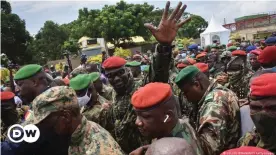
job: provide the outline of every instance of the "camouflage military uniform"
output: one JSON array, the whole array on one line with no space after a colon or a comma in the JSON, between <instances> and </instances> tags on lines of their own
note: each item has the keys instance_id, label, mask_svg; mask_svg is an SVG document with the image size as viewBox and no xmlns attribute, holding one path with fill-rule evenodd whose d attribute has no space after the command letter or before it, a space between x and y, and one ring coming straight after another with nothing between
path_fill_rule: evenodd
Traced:
<instances>
[{"instance_id":1,"label":"camouflage military uniform","mask_svg":"<svg viewBox=\"0 0 276 155\"><path fill-rule=\"evenodd\" d=\"M240 79L236 79L232 81L230 80L228 84L226 84L226 86L228 85L228 88L234 92L237 96L239 99L243 99L247 97L249 92L249 81L253 74L253 72L249 71L249 72L243 75Z\"/></svg>"},{"instance_id":2,"label":"camouflage military uniform","mask_svg":"<svg viewBox=\"0 0 276 155\"><path fill-rule=\"evenodd\" d=\"M1 128L1 141L4 141L6 139L9 126L5 125L5 124L0 118ZM16 108L16 110L18 114L18 119L17 123L14 124L20 124L24 122L24 118L25 112L24 110L20 108Z\"/></svg>"},{"instance_id":3,"label":"camouflage military uniform","mask_svg":"<svg viewBox=\"0 0 276 155\"><path fill-rule=\"evenodd\" d=\"M89 121L84 117L83 117L81 123L72 135L71 137L71 141L69 149L69 155L122 155L124 154L119 145L107 131L99 125L93 122Z\"/></svg>"},{"instance_id":4,"label":"camouflage military uniform","mask_svg":"<svg viewBox=\"0 0 276 155\"><path fill-rule=\"evenodd\" d=\"M252 130L254 131L248 132L242 137L240 139L238 142L237 146L239 147L242 146L253 146L263 148L264 146L264 144L260 138L260 136L258 132L257 133L256 129Z\"/></svg>"},{"instance_id":5,"label":"camouflage military uniform","mask_svg":"<svg viewBox=\"0 0 276 155\"><path fill-rule=\"evenodd\" d=\"M123 154L123 153L118 144L108 132L103 128L99 125L86 119L85 116L82 116L81 122L75 130L71 136L71 140L70 145L68 151L69 154L78 155L105 155L109 154L114 155L119 155ZM75 92L72 88L65 86L56 86L58 87L53 87L47 90L35 98L32 104L33 104L34 115L29 121L29 123L36 124L43 120L52 113L61 110L79 110L79 104L78 106L77 96Z\"/></svg>"},{"instance_id":6,"label":"camouflage military uniform","mask_svg":"<svg viewBox=\"0 0 276 155\"><path fill-rule=\"evenodd\" d=\"M88 73L86 69L82 67L78 68L75 68L70 74L70 78L72 78L78 75L79 74L87 74Z\"/></svg>"},{"instance_id":7,"label":"camouflage military uniform","mask_svg":"<svg viewBox=\"0 0 276 155\"><path fill-rule=\"evenodd\" d=\"M203 155L204 153L202 149L199 141L197 137L198 137L195 131L192 126L188 123L188 120L182 119L179 120L179 121L173 129L171 133L172 134L167 137L176 137L185 139L192 147L198 155Z\"/></svg>"},{"instance_id":8,"label":"camouflage military uniform","mask_svg":"<svg viewBox=\"0 0 276 155\"><path fill-rule=\"evenodd\" d=\"M111 86L103 84L103 88L101 93L100 93L102 97L103 97L108 100L111 100L112 98L112 94L113 88Z\"/></svg>"},{"instance_id":9,"label":"camouflage military uniform","mask_svg":"<svg viewBox=\"0 0 276 155\"><path fill-rule=\"evenodd\" d=\"M136 115L131 104L130 105L130 100L133 93L140 87L141 83L136 82L135 81L133 86L129 88L128 93L125 94L127 95L122 96L116 95L116 91L113 91L113 104L109 110L103 110L100 117L100 125L110 132L115 139L120 145L123 150L127 153L128 153L134 150L143 145L148 144L148 141L143 137L142 136L138 129L136 125L135 126Z\"/></svg>"},{"instance_id":10,"label":"camouflage military uniform","mask_svg":"<svg viewBox=\"0 0 276 155\"><path fill-rule=\"evenodd\" d=\"M199 106L199 110L194 110L193 113L197 113L190 116L190 123L195 125L203 149L206 154L215 155L220 153L225 150L230 149L235 147L239 137L240 133L240 115L238 103L238 99L234 93L228 89L220 85L213 81L210 85L201 100L198 104Z\"/></svg>"},{"instance_id":11,"label":"camouflage military uniform","mask_svg":"<svg viewBox=\"0 0 276 155\"><path fill-rule=\"evenodd\" d=\"M140 76L134 78L134 81L139 81L144 79L142 78L144 78L142 74L138 75Z\"/></svg>"},{"instance_id":12,"label":"camouflage military uniform","mask_svg":"<svg viewBox=\"0 0 276 155\"><path fill-rule=\"evenodd\" d=\"M110 109L106 111L102 111L100 118L100 125L109 131L125 152L129 153L134 150L141 146L148 144L149 140L142 136L135 124L136 118L137 117L133 108L131 104L130 105L132 95L137 89L145 84L145 82L161 82L168 83L169 79L169 71L171 59L171 48L163 48L159 45L157 45L155 53L152 58L148 76L143 80L135 81L126 91L125 95L117 95L115 90L112 96L112 105Z\"/></svg>"},{"instance_id":13,"label":"camouflage military uniform","mask_svg":"<svg viewBox=\"0 0 276 155\"><path fill-rule=\"evenodd\" d=\"M99 95L98 96L98 102L94 105L91 107L84 107L81 109L81 113L90 121L92 121L98 123L99 123L99 118L101 110L103 110L102 108L102 104L105 103L109 103L109 101L108 101L103 97Z\"/></svg>"}]
</instances>

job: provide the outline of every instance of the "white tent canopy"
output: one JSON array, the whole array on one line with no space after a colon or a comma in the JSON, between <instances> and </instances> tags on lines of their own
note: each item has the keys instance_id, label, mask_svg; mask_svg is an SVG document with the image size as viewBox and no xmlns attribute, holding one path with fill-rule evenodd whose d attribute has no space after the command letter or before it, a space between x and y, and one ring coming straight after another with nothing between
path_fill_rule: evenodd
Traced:
<instances>
[{"instance_id":1,"label":"white tent canopy","mask_svg":"<svg viewBox=\"0 0 276 155\"><path fill-rule=\"evenodd\" d=\"M204 32L200 34L201 41L201 45L202 47L204 46L213 44L213 41L216 40L220 42L220 44L227 44L230 36L230 30L229 30L225 28L215 20L214 16L212 16L212 17L208 25L208 26Z\"/></svg>"}]
</instances>

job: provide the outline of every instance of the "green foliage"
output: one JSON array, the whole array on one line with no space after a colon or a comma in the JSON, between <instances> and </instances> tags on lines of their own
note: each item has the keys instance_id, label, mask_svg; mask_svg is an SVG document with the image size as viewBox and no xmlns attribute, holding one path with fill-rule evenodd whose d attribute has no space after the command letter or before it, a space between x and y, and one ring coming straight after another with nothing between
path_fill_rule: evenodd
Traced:
<instances>
[{"instance_id":1,"label":"green foliage","mask_svg":"<svg viewBox=\"0 0 276 155\"><path fill-rule=\"evenodd\" d=\"M200 37L200 33L201 33L206 29L208 25L207 21L206 21L200 16L191 14L190 17L191 15L191 21L187 23L181 28L179 29L178 33L178 37L182 38L183 37L189 38L193 38L195 39Z\"/></svg>"},{"instance_id":2,"label":"green foliage","mask_svg":"<svg viewBox=\"0 0 276 155\"><path fill-rule=\"evenodd\" d=\"M9 3L5 1L1 1L1 34L2 52L6 54L10 60L16 61L18 63L38 63L43 64L50 60L54 60L63 58L63 53L66 49L72 53L77 53L79 47L77 42L81 37L86 36L93 38L105 38L106 41L113 43L117 47L123 47L119 43L130 39L130 37L137 36L142 36L146 41L152 43L157 41L155 39L151 34L144 26L144 23L152 23L156 26L158 26L162 16L163 9L160 9L146 3L140 4L132 4L121 1L113 5L106 5L100 10L89 10L85 8L79 10L78 18L70 23L59 25L51 21L46 21L43 26L34 38L30 37L29 33L25 30L25 21L20 19L17 15L11 13L11 7ZM178 38L198 38L200 33L207 27L207 22L202 17L195 15L191 15L192 19L190 23L184 25L178 34ZM115 55L126 57L131 55L131 52L120 48L116 48ZM191 14L185 12L182 18L185 18ZM172 12L171 8L168 13Z\"/></svg>"},{"instance_id":3,"label":"green foliage","mask_svg":"<svg viewBox=\"0 0 276 155\"><path fill-rule=\"evenodd\" d=\"M127 58L128 57L132 55L130 54L132 54L130 50L126 49L124 49L120 47L121 48L115 48L114 56L118 56L123 58Z\"/></svg>"},{"instance_id":4,"label":"green foliage","mask_svg":"<svg viewBox=\"0 0 276 155\"><path fill-rule=\"evenodd\" d=\"M64 29L57 24L52 21L46 21L44 25L35 37L35 40L33 41L31 46L29 50L35 55L35 58L39 59L43 59L44 60L39 60L37 61L42 61L55 60L63 58L63 54L64 50L63 48L64 42L68 39L68 35ZM65 46L68 48L72 48L69 41L69 46Z\"/></svg>"},{"instance_id":5,"label":"green foliage","mask_svg":"<svg viewBox=\"0 0 276 155\"><path fill-rule=\"evenodd\" d=\"M63 45L62 47L63 51L67 50L68 51L72 54L77 54L80 48L79 47L77 40L73 39L68 39L70 40L66 40Z\"/></svg>"},{"instance_id":6,"label":"green foliage","mask_svg":"<svg viewBox=\"0 0 276 155\"><path fill-rule=\"evenodd\" d=\"M95 23L100 26L97 27L100 31L100 35L108 41L112 42L115 46L119 46L120 41L124 41L129 39L130 37L135 36L142 36L148 38L151 36L144 26L144 24L145 20L153 9L153 6L146 4L148 3L140 4L128 4L123 1L119 1L116 5L104 6L98 17L95 19Z\"/></svg>"},{"instance_id":7,"label":"green foliage","mask_svg":"<svg viewBox=\"0 0 276 155\"><path fill-rule=\"evenodd\" d=\"M29 52L28 54L26 51L27 46L31 40L31 38L25 27L25 21L20 19L18 15L11 13L11 8L9 2L3 1L1 1L1 52L6 54L9 59L15 63L22 64L26 62L31 62L32 58Z\"/></svg>"},{"instance_id":8,"label":"green foliage","mask_svg":"<svg viewBox=\"0 0 276 155\"><path fill-rule=\"evenodd\" d=\"M11 14L11 10L12 12L11 7L11 6L9 2L5 1L1 1L1 13L6 14Z\"/></svg>"}]
</instances>

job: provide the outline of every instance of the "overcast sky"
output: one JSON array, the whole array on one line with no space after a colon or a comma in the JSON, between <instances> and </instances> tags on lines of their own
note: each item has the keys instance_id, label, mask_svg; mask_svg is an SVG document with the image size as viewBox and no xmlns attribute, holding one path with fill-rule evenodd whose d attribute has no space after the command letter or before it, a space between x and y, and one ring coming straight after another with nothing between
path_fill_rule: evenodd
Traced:
<instances>
[{"instance_id":1,"label":"overcast sky","mask_svg":"<svg viewBox=\"0 0 276 155\"><path fill-rule=\"evenodd\" d=\"M43 25L45 21L50 20L60 24L67 23L77 19L79 9L85 7L92 9L101 9L105 5L115 4L119 0L91 0L89 1L81 1L79 2L73 1L11 1L12 12L17 14L26 21L26 27L29 32L33 35L37 33ZM266 12L276 12L276 1L187 1L183 2L188 5L186 11L195 14L202 16L205 20L209 21L213 13L218 22L223 23L223 19L226 18L226 23L230 23L234 22L234 19L241 16L254 14ZM139 3L148 2L146 3L156 6L154 7L164 8L166 1L146 0L148 1L136 0L124 0L130 3ZM171 6L174 7L177 5L178 1L171 2Z\"/></svg>"}]
</instances>

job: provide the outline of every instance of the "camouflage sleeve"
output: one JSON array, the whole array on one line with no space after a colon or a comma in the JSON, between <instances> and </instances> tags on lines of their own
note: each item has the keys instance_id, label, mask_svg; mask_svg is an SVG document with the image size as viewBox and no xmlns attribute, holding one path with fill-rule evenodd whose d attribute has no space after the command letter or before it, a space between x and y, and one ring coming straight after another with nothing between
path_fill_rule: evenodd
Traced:
<instances>
[{"instance_id":1,"label":"camouflage sleeve","mask_svg":"<svg viewBox=\"0 0 276 155\"><path fill-rule=\"evenodd\" d=\"M241 137L237 143L237 147L246 146L257 146L257 145L260 140L259 136L254 132L256 131L251 131L253 132L248 132L243 136Z\"/></svg>"},{"instance_id":2,"label":"camouflage sleeve","mask_svg":"<svg viewBox=\"0 0 276 155\"><path fill-rule=\"evenodd\" d=\"M172 55L172 48L168 46L162 46L158 44L156 47L156 50L151 61L152 65L151 63L149 73L150 74L149 79L150 77L149 82L159 82L168 83L169 79L169 74L170 66Z\"/></svg>"},{"instance_id":3,"label":"camouflage sleeve","mask_svg":"<svg viewBox=\"0 0 276 155\"><path fill-rule=\"evenodd\" d=\"M235 119L236 117L236 111L230 110L232 105L230 100L232 99L230 94L222 91L218 91L217 93L212 93L206 96L205 100L203 104L204 105L203 109L200 109L200 115L198 132L199 134L203 149L208 154L219 154L232 143L233 139L238 139L239 133L235 131L239 130L238 124ZM228 133L233 133L232 137L235 138L229 138ZM237 140L233 143L235 147ZM234 107L238 109L238 105ZM228 124L224 121L227 120Z\"/></svg>"},{"instance_id":4,"label":"camouflage sleeve","mask_svg":"<svg viewBox=\"0 0 276 155\"><path fill-rule=\"evenodd\" d=\"M88 119L86 120L92 121L98 123L99 123L99 119L100 113L102 109L102 106L100 105L94 105L93 108L85 110L83 113L83 115Z\"/></svg>"},{"instance_id":5,"label":"camouflage sleeve","mask_svg":"<svg viewBox=\"0 0 276 155\"><path fill-rule=\"evenodd\" d=\"M114 135L114 131L113 133L115 126L114 127L113 111L113 106L115 105L112 105L108 110L102 109L101 110L99 114L99 124L108 131L112 134L113 137Z\"/></svg>"},{"instance_id":6,"label":"camouflage sleeve","mask_svg":"<svg viewBox=\"0 0 276 155\"><path fill-rule=\"evenodd\" d=\"M224 115L219 113L221 112L217 110L221 108L222 107L214 102L207 102L208 106L206 106L203 110L201 115L200 116L200 126L198 130L199 135L203 150L208 154L219 154L219 153L222 148L224 142L223 139L225 131L225 125L223 120L225 119Z\"/></svg>"}]
</instances>

